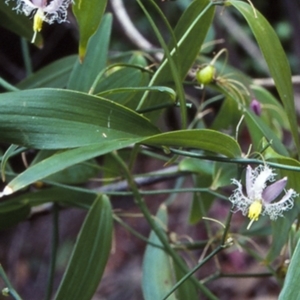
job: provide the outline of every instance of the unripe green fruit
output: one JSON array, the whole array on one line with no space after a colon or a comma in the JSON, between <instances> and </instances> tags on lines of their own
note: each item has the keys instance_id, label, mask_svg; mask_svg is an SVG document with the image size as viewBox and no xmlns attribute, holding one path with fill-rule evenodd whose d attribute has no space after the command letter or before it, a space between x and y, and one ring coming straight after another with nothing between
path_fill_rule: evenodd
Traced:
<instances>
[{"instance_id":1,"label":"unripe green fruit","mask_svg":"<svg viewBox=\"0 0 300 300\"><path fill-rule=\"evenodd\" d=\"M201 84L205 85L211 83L214 79L215 71L215 67L212 65L208 65L203 68L197 71L196 76L197 81Z\"/></svg>"}]
</instances>

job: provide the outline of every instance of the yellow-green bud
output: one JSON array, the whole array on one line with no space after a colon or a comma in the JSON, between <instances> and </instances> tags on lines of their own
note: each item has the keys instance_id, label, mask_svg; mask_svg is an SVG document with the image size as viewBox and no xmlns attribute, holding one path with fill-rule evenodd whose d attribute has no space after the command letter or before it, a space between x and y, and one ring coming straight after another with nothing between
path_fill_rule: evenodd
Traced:
<instances>
[{"instance_id":1,"label":"yellow-green bud","mask_svg":"<svg viewBox=\"0 0 300 300\"><path fill-rule=\"evenodd\" d=\"M210 83L214 80L215 72L215 67L212 65L208 65L203 68L198 70L196 74L196 78L199 83L205 85Z\"/></svg>"}]
</instances>

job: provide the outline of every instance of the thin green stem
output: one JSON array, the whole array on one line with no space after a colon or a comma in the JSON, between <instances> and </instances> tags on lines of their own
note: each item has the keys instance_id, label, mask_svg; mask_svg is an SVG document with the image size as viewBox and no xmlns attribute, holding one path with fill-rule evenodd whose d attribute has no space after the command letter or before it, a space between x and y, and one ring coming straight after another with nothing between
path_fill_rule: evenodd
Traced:
<instances>
[{"instance_id":1,"label":"thin green stem","mask_svg":"<svg viewBox=\"0 0 300 300\"><path fill-rule=\"evenodd\" d=\"M160 15L172 34L175 45L175 51L173 57L170 52L167 45L164 40L160 32L151 16L145 7L140 0L137 0L138 3L146 16L154 31L160 43L164 50L165 56L167 57L173 78L176 88L176 90L180 104L181 116L181 125L184 130L187 126L187 120L186 103L184 91L180 76L180 66L177 62L177 57L178 53L177 48L178 47L173 31L168 22L168 21L156 3L152 0L149 0L153 6ZM143 98L138 106L137 110L141 108L141 104L143 103Z\"/></svg>"},{"instance_id":2,"label":"thin green stem","mask_svg":"<svg viewBox=\"0 0 300 300\"><path fill-rule=\"evenodd\" d=\"M5 293L7 293L12 296L15 300L22 300L22 299L13 287L8 278L1 264L0 267L0 276L3 280L5 283L7 287L7 289L5 289Z\"/></svg>"},{"instance_id":3,"label":"thin green stem","mask_svg":"<svg viewBox=\"0 0 300 300\"><path fill-rule=\"evenodd\" d=\"M174 291L190 277L201 267L224 248L223 247L222 244L215 249L206 257L200 262L190 271L177 282L163 299L164 300L166 300Z\"/></svg>"},{"instance_id":4,"label":"thin green stem","mask_svg":"<svg viewBox=\"0 0 300 300\"><path fill-rule=\"evenodd\" d=\"M208 188L180 188L178 189L172 189L150 190L146 191L148 190L139 191L140 195L154 195L163 194L184 193L192 193L197 192L208 193L217 197L224 200L228 200L228 197L226 196L211 190ZM91 194L95 194L104 193L108 195L119 196L132 196L134 192L130 191L117 191L103 190L102 192L101 188L96 190L86 189L88 188L82 188L61 183L50 181L42 181L50 185L56 186L72 190Z\"/></svg>"},{"instance_id":5,"label":"thin green stem","mask_svg":"<svg viewBox=\"0 0 300 300\"><path fill-rule=\"evenodd\" d=\"M114 220L117 222L127 230L133 235L151 245L152 246L162 249L165 249L160 245L156 244L150 241L149 240L149 239L145 237L141 234L135 230L120 218L118 216L114 215L113 216Z\"/></svg>"},{"instance_id":6,"label":"thin green stem","mask_svg":"<svg viewBox=\"0 0 300 300\"><path fill-rule=\"evenodd\" d=\"M128 184L131 188L136 202L148 223L159 239L163 246L166 252L171 256L174 261L183 272L186 273L188 272L187 268L185 264L181 258L176 252L170 245L164 234L154 220L145 203L135 183L133 178L130 173L126 165L122 159L114 152L111 153L120 166L122 171L123 171L124 175L128 182ZM192 280L207 297L208 299L212 299L217 300L217 299L205 286L200 283L193 277L191 277Z\"/></svg>"},{"instance_id":7,"label":"thin green stem","mask_svg":"<svg viewBox=\"0 0 300 300\"><path fill-rule=\"evenodd\" d=\"M46 300L50 300L52 295L53 290L53 286L55 274L55 270L57 254L57 250L59 241L59 208L57 204L53 202L52 213L53 219L52 217L53 223L52 235L51 256L50 267L49 271L47 288L46 295Z\"/></svg>"},{"instance_id":8,"label":"thin green stem","mask_svg":"<svg viewBox=\"0 0 300 300\"><path fill-rule=\"evenodd\" d=\"M6 90L11 92L18 91L19 91L19 89L9 83L1 77L0 78L0 86L1 86Z\"/></svg>"},{"instance_id":9,"label":"thin green stem","mask_svg":"<svg viewBox=\"0 0 300 300\"><path fill-rule=\"evenodd\" d=\"M26 71L27 76L31 75L32 73L32 65L30 57L29 48L27 40L25 38L21 38L21 45L23 58Z\"/></svg>"},{"instance_id":10,"label":"thin green stem","mask_svg":"<svg viewBox=\"0 0 300 300\"><path fill-rule=\"evenodd\" d=\"M216 161L245 165L252 164L263 164L267 163L270 166L275 168L300 172L300 167L293 166L267 161L268 162L259 159L245 158L232 158L217 156L209 156L190 151L186 151L173 148L169 148L169 150L173 153L184 156L197 158L205 160Z\"/></svg>"},{"instance_id":11,"label":"thin green stem","mask_svg":"<svg viewBox=\"0 0 300 300\"><path fill-rule=\"evenodd\" d=\"M232 217L233 213L232 209L231 209L227 217L226 224L225 222L225 227L222 238L221 243L221 245L225 246L228 238L228 234L230 226L230 224Z\"/></svg>"}]
</instances>

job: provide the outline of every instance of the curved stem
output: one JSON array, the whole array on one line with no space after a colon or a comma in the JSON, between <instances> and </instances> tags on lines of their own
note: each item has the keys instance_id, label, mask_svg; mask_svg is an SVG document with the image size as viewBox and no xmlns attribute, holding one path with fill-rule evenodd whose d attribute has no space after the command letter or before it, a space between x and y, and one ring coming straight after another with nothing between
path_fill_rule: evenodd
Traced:
<instances>
[{"instance_id":1,"label":"curved stem","mask_svg":"<svg viewBox=\"0 0 300 300\"><path fill-rule=\"evenodd\" d=\"M137 205L138 205L146 220L149 224L151 228L155 233L163 245L166 252L171 256L174 261L183 272L186 273L188 272L187 268L185 264L181 258L177 253L170 245L164 234L161 230L157 225L147 207L138 189L138 188L125 163L117 153L113 152L112 154L114 158L119 165L124 175L128 182L128 184L132 190ZM191 277L193 283L197 285L202 292L210 299L217 300L217 299L209 290L195 278Z\"/></svg>"}]
</instances>

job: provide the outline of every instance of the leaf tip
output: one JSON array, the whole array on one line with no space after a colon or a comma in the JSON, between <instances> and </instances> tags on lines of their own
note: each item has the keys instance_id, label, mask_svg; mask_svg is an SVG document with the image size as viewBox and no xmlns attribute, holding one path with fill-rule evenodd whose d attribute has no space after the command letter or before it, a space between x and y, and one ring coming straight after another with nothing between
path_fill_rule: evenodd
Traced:
<instances>
[{"instance_id":1,"label":"leaf tip","mask_svg":"<svg viewBox=\"0 0 300 300\"><path fill-rule=\"evenodd\" d=\"M13 193L13 189L9 186L6 186L0 194L0 198L4 196L5 196L9 195Z\"/></svg>"}]
</instances>

